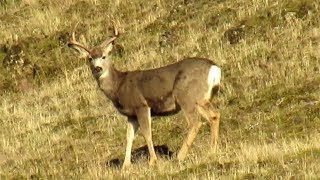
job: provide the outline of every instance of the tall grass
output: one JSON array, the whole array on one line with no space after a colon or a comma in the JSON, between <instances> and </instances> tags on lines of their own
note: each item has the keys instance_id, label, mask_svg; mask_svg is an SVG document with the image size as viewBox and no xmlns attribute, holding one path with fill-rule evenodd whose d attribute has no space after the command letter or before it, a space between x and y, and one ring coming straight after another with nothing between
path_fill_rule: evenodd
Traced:
<instances>
[{"instance_id":1,"label":"tall grass","mask_svg":"<svg viewBox=\"0 0 320 180\"><path fill-rule=\"evenodd\" d=\"M196 1L107 1L86 0L82 1L50 1L34 0L30 1L6 1L0 8L0 57L4 58L6 54L5 48L15 43L11 38L17 35L30 61L40 67L39 83L29 92L16 92L6 89L7 77L0 77L1 98L0 111L0 179L22 178L27 179L111 179L143 178L154 179L228 179L233 178L276 179L280 178L313 179L319 178L320 149L319 145L320 111L320 63L319 4L310 0L298 1L266 1L254 0ZM90 46L97 45L111 34L111 20L115 20L120 30L120 36L116 43L123 48L121 52L115 53L112 59L116 67L123 71L127 70L155 68L178 61L185 57L196 56L210 58L222 67L223 75L221 92L217 99L222 115L218 153L208 154L209 127L204 125L193 145L186 161L178 163L175 159L167 160L161 158L155 167L149 167L146 158L142 158L129 169L124 171L106 165L111 159L124 157L126 119L117 113L110 103L98 89L84 61L76 58L65 44L69 39L76 23L80 22L76 30L76 37L82 42ZM156 118L153 122L153 138L156 145L165 144L174 152L178 151L182 141L187 132L183 114L178 114L172 117ZM242 28L245 33L244 37L236 44L230 44L223 33L233 27ZM139 132L134 143L134 148L146 145ZM0 66L0 73L4 75L11 74L6 68Z\"/></svg>"}]
</instances>

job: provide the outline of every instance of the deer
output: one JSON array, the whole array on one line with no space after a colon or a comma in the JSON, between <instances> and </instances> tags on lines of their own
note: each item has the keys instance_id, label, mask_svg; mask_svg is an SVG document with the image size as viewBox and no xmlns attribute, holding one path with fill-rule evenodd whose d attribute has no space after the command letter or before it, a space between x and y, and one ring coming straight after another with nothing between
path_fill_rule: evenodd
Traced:
<instances>
[{"instance_id":1,"label":"deer","mask_svg":"<svg viewBox=\"0 0 320 180\"><path fill-rule=\"evenodd\" d=\"M152 117L172 115L182 111L186 118L186 122L189 130L176 157L178 161L182 161L186 158L189 148L192 144L199 130L203 123L203 119L208 121L210 126L210 149L215 152L216 148L219 131L220 113L217 108L214 107L212 102L213 96L217 94L220 88L221 71L220 67L210 60L205 58L185 58L172 64L157 68L144 70L122 71L115 68L111 60L111 54L115 41L119 35L116 25L113 22L114 35L105 40L99 45L90 48L76 41L74 28L72 35L72 39L68 42L68 46L76 52L79 58L86 59L89 68L99 88L103 93L112 103L119 113L127 117L126 144L125 157L122 166L123 170L131 165L131 154L134 138L136 133L139 128L148 148L149 154L149 165L152 166L157 162L157 156L154 148L151 131Z\"/></svg>"}]
</instances>

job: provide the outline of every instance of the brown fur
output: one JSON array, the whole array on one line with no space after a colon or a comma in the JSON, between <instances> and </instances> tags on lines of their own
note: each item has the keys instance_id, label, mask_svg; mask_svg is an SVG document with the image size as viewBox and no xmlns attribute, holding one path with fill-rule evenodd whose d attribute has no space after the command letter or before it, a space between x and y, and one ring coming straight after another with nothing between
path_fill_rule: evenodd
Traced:
<instances>
[{"instance_id":1,"label":"brown fur","mask_svg":"<svg viewBox=\"0 0 320 180\"><path fill-rule=\"evenodd\" d=\"M178 160L182 160L186 157L188 150L196 136L202 124L199 117L207 119L211 127L211 140L212 148L215 150L217 142L220 116L210 103L211 99L207 94L210 93L217 93L220 85L216 83L213 87L209 87L208 80L209 71L212 66L216 66L212 61L202 58L186 58L176 63L155 69L139 71L122 72L118 71L106 57L112 49L112 41L103 47L99 46L89 51L82 45L73 40L68 44L77 50L84 49L82 53L87 53L87 57L92 57L89 65L92 71L93 76L95 77L100 88L104 93L113 103L117 110L122 114L128 117L127 138L127 143L126 154L123 167L129 166L131 162L131 155L132 145L135 133L139 126L146 141L150 156L150 165L153 165L157 159L152 141L151 128L151 116L166 115L174 114L182 110L186 116L190 130L177 156Z\"/></svg>"}]
</instances>

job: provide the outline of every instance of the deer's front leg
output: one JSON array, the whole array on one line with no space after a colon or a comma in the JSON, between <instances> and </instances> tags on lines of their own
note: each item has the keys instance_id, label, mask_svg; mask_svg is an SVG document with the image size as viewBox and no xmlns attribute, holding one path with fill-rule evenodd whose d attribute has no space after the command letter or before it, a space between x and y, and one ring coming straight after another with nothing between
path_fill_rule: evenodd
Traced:
<instances>
[{"instance_id":1,"label":"deer's front leg","mask_svg":"<svg viewBox=\"0 0 320 180\"><path fill-rule=\"evenodd\" d=\"M137 117L138 119L139 125L141 129L142 134L147 144L150 156L150 160L149 163L151 166L154 165L157 160L157 157L154 148L152 140L151 125L151 115L150 108L148 107L141 107L136 110Z\"/></svg>"},{"instance_id":2,"label":"deer's front leg","mask_svg":"<svg viewBox=\"0 0 320 180\"><path fill-rule=\"evenodd\" d=\"M127 132L126 135L127 143L125 157L124 162L122 168L123 169L124 169L129 166L130 166L131 162L131 156L132 146L135 134L139 126L137 119L132 118L128 118Z\"/></svg>"}]
</instances>

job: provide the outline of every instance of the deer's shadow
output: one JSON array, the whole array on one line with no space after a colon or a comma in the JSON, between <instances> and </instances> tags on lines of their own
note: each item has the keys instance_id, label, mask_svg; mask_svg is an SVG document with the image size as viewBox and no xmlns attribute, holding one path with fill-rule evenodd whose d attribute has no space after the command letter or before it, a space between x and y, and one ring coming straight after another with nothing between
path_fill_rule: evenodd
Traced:
<instances>
[{"instance_id":1,"label":"deer's shadow","mask_svg":"<svg viewBox=\"0 0 320 180\"><path fill-rule=\"evenodd\" d=\"M134 163L142 159L149 159L149 153L147 145L140 147L132 151L131 156L131 162ZM155 151L158 157L169 160L170 159L172 159L174 152L170 151L167 145L157 145L159 146L154 146ZM123 160L118 158L116 158L107 162L107 166L112 167L121 167L122 163L123 165Z\"/></svg>"}]
</instances>

